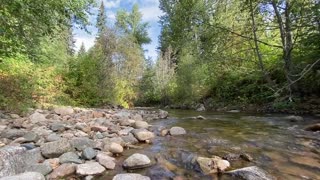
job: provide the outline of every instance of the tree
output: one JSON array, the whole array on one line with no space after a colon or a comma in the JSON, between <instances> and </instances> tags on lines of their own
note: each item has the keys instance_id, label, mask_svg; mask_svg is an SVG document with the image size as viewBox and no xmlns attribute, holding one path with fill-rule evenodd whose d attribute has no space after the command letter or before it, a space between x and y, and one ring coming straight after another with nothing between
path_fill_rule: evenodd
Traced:
<instances>
[{"instance_id":1,"label":"tree","mask_svg":"<svg viewBox=\"0 0 320 180\"><path fill-rule=\"evenodd\" d=\"M82 41L82 43L78 52L78 56L81 57L86 54L86 51L84 43Z\"/></svg>"},{"instance_id":2,"label":"tree","mask_svg":"<svg viewBox=\"0 0 320 180\"><path fill-rule=\"evenodd\" d=\"M105 12L105 7L103 1L102 1L100 6L99 11L97 18L97 22L96 26L98 30L98 36L99 36L106 31L106 27L107 19Z\"/></svg>"},{"instance_id":3,"label":"tree","mask_svg":"<svg viewBox=\"0 0 320 180\"><path fill-rule=\"evenodd\" d=\"M149 36L148 35L147 29L149 26L147 22L143 23L142 20L142 15L140 11L139 13L139 8L137 4L135 4L132 9L130 13L124 10L121 10L117 11L116 19L116 23L117 27L121 29L124 33L129 35L135 38L136 43L142 46L143 44L147 44L151 42L151 40Z\"/></svg>"}]
</instances>

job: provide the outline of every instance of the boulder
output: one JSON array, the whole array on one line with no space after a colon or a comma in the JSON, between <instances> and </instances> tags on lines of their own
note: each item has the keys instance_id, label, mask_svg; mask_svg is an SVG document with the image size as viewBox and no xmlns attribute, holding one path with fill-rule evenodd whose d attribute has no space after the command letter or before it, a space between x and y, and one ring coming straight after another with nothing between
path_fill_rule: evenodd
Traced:
<instances>
[{"instance_id":1,"label":"boulder","mask_svg":"<svg viewBox=\"0 0 320 180\"><path fill-rule=\"evenodd\" d=\"M54 170L48 177L49 180L59 179L63 179L68 176L73 175L76 171L76 165L74 164L63 164L61 165L55 169Z\"/></svg>"},{"instance_id":2,"label":"boulder","mask_svg":"<svg viewBox=\"0 0 320 180\"><path fill-rule=\"evenodd\" d=\"M55 132L60 131L58 132L63 132L66 128L64 124L60 123L54 123L50 124L50 129Z\"/></svg>"},{"instance_id":3,"label":"boulder","mask_svg":"<svg viewBox=\"0 0 320 180\"><path fill-rule=\"evenodd\" d=\"M1 134L2 139L3 138L12 139L12 140L17 138L22 137L26 134L27 134L27 131L22 129L8 129L4 130Z\"/></svg>"},{"instance_id":4,"label":"boulder","mask_svg":"<svg viewBox=\"0 0 320 180\"><path fill-rule=\"evenodd\" d=\"M122 138L126 145L127 144L136 144L140 142L134 137L135 136L131 133L130 133L126 136L122 136Z\"/></svg>"},{"instance_id":5,"label":"boulder","mask_svg":"<svg viewBox=\"0 0 320 180\"><path fill-rule=\"evenodd\" d=\"M96 157L97 161L107 169L113 170L114 169L116 165L114 161L115 161L115 158L111 157L108 155L104 153L100 152L101 153L98 153Z\"/></svg>"},{"instance_id":6,"label":"boulder","mask_svg":"<svg viewBox=\"0 0 320 180\"><path fill-rule=\"evenodd\" d=\"M41 156L40 149L38 148L30 150L25 150L27 149L23 147L13 146L5 146L0 149L0 177L9 176L25 172L30 164L35 164L39 162L43 161L43 157Z\"/></svg>"},{"instance_id":7,"label":"boulder","mask_svg":"<svg viewBox=\"0 0 320 180\"><path fill-rule=\"evenodd\" d=\"M40 173L45 176L45 175L49 174L52 170L52 169L49 163L39 163L35 164L30 164L32 165L28 166L27 171L33 172L37 172Z\"/></svg>"},{"instance_id":8,"label":"boulder","mask_svg":"<svg viewBox=\"0 0 320 180\"><path fill-rule=\"evenodd\" d=\"M250 166L252 167L247 167L227 172L224 174L231 176L235 178L249 180L273 180L274 178L266 172L260 168L256 166Z\"/></svg>"},{"instance_id":9,"label":"boulder","mask_svg":"<svg viewBox=\"0 0 320 180\"><path fill-rule=\"evenodd\" d=\"M45 116L45 115L42 114L38 112L37 112L33 113L33 114L29 116L30 122L31 120L31 123L35 124L35 123L47 121L47 120Z\"/></svg>"},{"instance_id":10,"label":"boulder","mask_svg":"<svg viewBox=\"0 0 320 180\"><path fill-rule=\"evenodd\" d=\"M82 158L86 160L90 160L96 157L97 153L93 148L89 147L85 148L82 152Z\"/></svg>"},{"instance_id":11,"label":"boulder","mask_svg":"<svg viewBox=\"0 0 320 180\"><path fill-rule=\"evenodd\" d=\"M115 176L114 176L112 180L150 180L150 178L146 176L143 176L139 174L131 173L127 173L125 174L119 174Z\"/></svg>"},{"instance_id":12,"label":"boulder","mask_svg":"<svg viewBox=\"0 0 320 180\"><path fill-rule=\"evenodd\" d=\"M114 154L118 154L122 153L124 149L123 148L120 144L113 142L112 143L105 145L104 149Z\"/></svg>"},{"instance_id":13,"label":"boulder","mask_svg":"<svg viewBox=\"0 0 320 180\"><path fill-rule=\"evenodd\" d=\"M137 129L146 129L150 126L149 125L147 122L143 121L135 121L134 127Z\"/></svg>"},{"instance_id":14,"label":"boulder","mask_svg":"<svg viewBox=\"0 0 320 180\"><path fill-rule=\"evenodd\" d=\"M25 140L25 142L37 142L37 141L39 138L40 137L36 134L32 132L30 132L26 133L23 137Z\"/></svg>"},{"instance_id":15,"label":"boulder","mask_svg":"<svg viewBox=\"0 0 320 180\"><path fill-rule=\"evenodd\" d=\"M306 127L305 130L308 131L312 131L317 132L315 131L320 131L320 123L316 123L318 124L313 124Z\"/></svg>"},{"instance_id":16,"label":"boulder","mask_svg":"<svg viewBox=\"0 0 320 180\"><path fill-rule=\"evenodd\" d=\"M169 113L168 112L163 110L159 110L159 118L162 119L166 119L167 118Z\"/></svg>"},{"instance_id":17,"label":"boulder","mask_svg":"<svg viewBox=\"0 0 320 180\"><path fill-rule=\"evenodd\" d=\"M292 115L290 116L288 116L283 119L288 120L292 122L297 122L305 120L302 118L304 117Z\"/></svg>"},{"instance_id":18,"label":"boulder","mask_svg":"<svg viewBox=\"0 0 320 180\"><path fill-rule=\"evenodd\" d=\"M50 134L49 136L47 136L46 140L49 142L57 141L61 139L61 136L55 133Z\"/></svg>"},{"instance_id":19,"label":"boulder","mask_svg":"<svg viewBox=\"0 0 320 180\"><path fill-rule=\"evenodd\" d=\"M95 146L95 142L92 140L86 137L76 137L78 138L74 138L70 140L70 142L73 148L77 149L77 150L81 151L88 147L94 148Z\"/></svg>"},{"instance_id":20,"label":"boulder","mask_svg":"<svg viewBox=\"0 0 320 180\"><path fill-rule=\"evenodd\" d=\"M95 175L102 174L106 169L97 162L88 162L84 164L77 165L76 172L77 174L82 176L89 175Z\"/></svg>"},{"instance_id":21,"label":"boulder","mask_svg":"<svg viewBox=\"0 0 320 180\"><path fill-rule=\"evenodd\" d=\"M205 106L203 105L205 104L198 104L196 108L196 111L201 112L206 110Z\"/></svg>"},{"instance_id":22,"label":"boulder","mask_svg":"<svg viewBox=\"0 0 320 180\"><path fill-rule=\"evenodd\" d=\"M37 172L26 172L24 173L18 174L13 176L9 176L1 178L0 179L1 180L45 180L44 174L43 176L41 173Z\"/></svg>"},{"instance_id":23,"label":"boulder","mask_svg":"<svg viewBox=\"0 0 320 180\"><path fill-rule=\"evenodd\" d=\"M154 133L144 129L136 129L132 131L133 135L140 141L144 141L153 139L155 137Z\"/></svg>"},{"instance_id":24,"label":"boulder","mask_svg":"<svg viewBox=\"0 0 320 180\"><path fill-rule=\"evenodd\" d=\"M135 128L129 127L127 127L123 129L118 132L118 135L121 136L126 136Z\"/></svg>"},{"instance_id":25,"label":"boulder","mask_svg":"<svg viewBox=\"0 0 320 180\"><path fill-rule=\"evenodd\" d=\"M42 163L46 163L49 164L52 169L56 169L58 166L59 168L60 162L59 158L54 158L52 159L47 159Z\"/></svg>"},{"instance_id":26,"label":"boulder","mask_svg":"<svg viewBox=\"0 0 320 180\"><path fill-rule=\"evenodd\" d=\"M62 164L66 163L70 163L81 164L82 162L82 160L80 160L78 155L76 153L72 152L68 152L63 154L59 157L59 162Z\"/></svg>"},{"instance_id":27,"label":"boulder","mask_svg":"<svg viewBox=\"0 0 320 180\"><path fill-rule=\"evenodd\" d=\"M132 155L125 160L123 164L123 167L127 169L136 169L143 168L147 167L151 165L151 161L148 156L147 156L143 154L136 153Z\"/></svg>"},{"instance_id":28,"label":"boulder","mask_svg":"<svg viewBox=\"0 0 320 180\"><path fill-rule=\"evenodd\" d=\"M204 174L209 174L221 172L225 171L226 169L230 167L230 163L226 160L223 160L222 158L215 156L213 158L201 157L197 157L197 159L196 160L199 166L203 173Z\"/></svg>"},{"instance_id":29,"label":"boulder","mask_svg":"<svg viewBox=\"0 0 320 180\"><path fill-rule=\"evenodd\" d=\"M170 130L170 134L173 136L179 135L183 135L186 134L186 130L184 128L180 127L172 127Z\"/></svg>"},{"instance_id":30,"label":"boulder","mask_svg":"<svg viewBox=\"0 0 320 180\"><path fill-rule=\"evenodd\" d=\"M74 112L73 108L69 107L58 107L54 109L54 112L59 115L63 116L68 115L72 115Z\"/></svg>"},{"instance_id":31,"label":"boulder","mask_svg":"<svg viewBox=\"0 0 320 180\"><path fill-rule=\"evenodd\" d=\"M43 144L40 146L43 157L44 156L48 158L53 158L58 157L64 153L74 150L71 145L67 139L62 139L57 141L51 142L50 142Z\"/></svg>"}]
</instances>

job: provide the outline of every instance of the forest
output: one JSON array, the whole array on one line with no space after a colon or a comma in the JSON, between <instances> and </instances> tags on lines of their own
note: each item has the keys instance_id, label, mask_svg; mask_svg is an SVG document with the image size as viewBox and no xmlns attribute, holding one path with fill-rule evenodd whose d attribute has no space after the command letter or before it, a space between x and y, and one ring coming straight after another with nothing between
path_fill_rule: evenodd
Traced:
<instances>
[{"instance_id":1,"label":"forest","mask_svg":"<svg viewBox=\"0 0 320 180\"><path fill-rule=\"evenodd\" d=\"M159 106L175 108L196 108L201 103L208 109L214 110L228 106L245 107L266 107L274 110L295 109L320 109L320 0L160 0L160 8L163 14L160 18L161 34L159 38L158 57L155 61L145 56L143 45L151 42L148 32L149 24L144 22L138 4L134 5L129 11L121 9L117 11L115 24L108 20L107 12L103 3L91 0L76 0L72 1L56 0L1 0L0 7L0 110L24 112L29 108L47 108L57 105L64 105L86 107L101 107L109 105L120 105L127 108L138 106ZM89 18L92 7L100 8L95 26L98 30L94 46L86 50L83 44L76 53L73 30L77 28L86 30L90 22Z\"/></svg>"}]
</instances>

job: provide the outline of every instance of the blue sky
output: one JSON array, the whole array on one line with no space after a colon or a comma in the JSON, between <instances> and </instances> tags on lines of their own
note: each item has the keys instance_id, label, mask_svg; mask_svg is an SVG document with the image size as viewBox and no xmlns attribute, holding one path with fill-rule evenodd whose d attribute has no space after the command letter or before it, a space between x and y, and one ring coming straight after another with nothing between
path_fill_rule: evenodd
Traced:
<instances>
[{"instance_id":1,"label":"blue sky","mask_svg":"<svg viewBox=\"0 0 320 180\"><path fill-rule=\"evenodd\" d=\"M146 49L145 56L148 57L152 57L153 60L155 60L157 56L157 52L156 48L158 47L158 37L160 34L160 27L158 23L159 19L163 12L159 8L159 0L103 0L104 2L107 17L107 21L113 25L115 21L115 16L118 9L125 9L130 11L134 3L138 3L140 11L143 15L143 21L149 23L150 27L148 30L149 35L152 40L150 44L144 46L145 51ZM86 50L93 46L97 29L94 27L96 23L96 17L101 1L102 0L96 0L98 7L95 7L90 11L94 14L90 18L91 25L87 29L91 32L89 34L82 30L78 29L74 29L74 33L76 42L76 49L78 50L83 42L85 44Z\"/></svg>"}]
</instances>

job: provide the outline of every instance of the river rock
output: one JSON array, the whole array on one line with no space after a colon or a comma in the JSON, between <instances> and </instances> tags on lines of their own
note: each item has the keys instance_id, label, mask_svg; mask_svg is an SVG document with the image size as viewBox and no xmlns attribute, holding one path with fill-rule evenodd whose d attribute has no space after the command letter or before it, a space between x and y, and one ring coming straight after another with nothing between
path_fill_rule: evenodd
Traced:
<instances>
[{"instance_id":1,"label":"river rock","mask_svg":"<svg viewBox=\"0 0 320 180\"><path fill-rule=\"evenodd\" d=\"M8 129L4 130L1 134L1 137L4 138L11 139L15 139L21 137L23 137L27 132L26 130L20 129Z\"/></svg>"},{"instance_id":2,"label":"river rock","mask_svg":"<svg viewBox=\"0 0 320 180\"><path fill-rule=\"evenodd\" d=\"M160 131L160 135L164 137L165 136L169 134L169 130L167 129L163 129Z\"/></svg>"},{"instance_id":3,"label":"river rock","mask_svg":"<svg viewBox=\"0 0 320 180\"><path fill-rule=\"evenodd\" d=\"M9 176L25 172L28 166L32 164L35 164L39 162L43 161L43 157L41 155L40 148L33 149L27 151L26 148L22 147L14 146L7 146L0 148L0 177Z\"/></svg>"},{"instance_id":4,"label":"river rock","mask_svg":"<svg viewBox=\"0 0 320 180\"><path fill-rule=\"evenodd\" d=\"M104 153L100 152L101 153L98 153L96 157L97 161L107 169L113 170L114 169L116 165L114 161L115 161L115 158L111 157L108 155Z\"/></svg>"},{"instance_id":5,"label":"river rock","mask_svg":"<svg viewBox=\"0 0 320 180\"><path fill-rule=\"evenodd\" d=\"M139 143L139 142L134 136L132 133L130 133L126 136L122 136L122 138L126 145L127 144L132 144L133 145Z\"/></svg>"},{"instance_id":6,"label":"river rock","mask_svg":"<svg viewBox=\"0 0 320 180\"><path fill-rule=\"evenodd\" d=\"M78 138L74 138L70 140L70 142L73 148L77 149L77 150L81 151L88 147L94 148L95 146L95 142L92 140L86 137L76 137Z\"/></svg>"},{"instance_id":7,"label":"river rock","mask_svg":"<svg viewBox=\"0 0 320 180\"><path fill-rule=\"evenodd\" d=\"M143 154L136 153L132 155L125 160L123 164L123 167L127 169L136 169L143 168L147 167L151 165L151 160L148 158L149 157Z\"/></svg>"},{"instance_id":8,"label":"river rock","mask_svg":"<svg viewBox=\"0 0 320 180\"><path fill-rule=\"evenodd\" d=\"M45 176L45 175L49 174L52 170L52 169L49 163L43 163L39 164L33 164L29 166L28 165L27 171L33 172L37 172L40 173Z\"/></svg>"},{"instance_id":9,"label":"river rock","mask_svg":"<svg viewBox=\"0 0 320 180\"><path fill-rule=\"evenodd\" d=\"M250 167L249 167L238 169L232 171L226 172L226 174L235 178L243 179L248 180L270 180L274 179L273 177L266 172L260 168L256 166L252 166Z\"/></svg>"},{"instance_id":10,"label":"river rock","mask_svg":"<svg viewBox=\"0 0 320 180\"><path fill-rule=\"evenodd\" d=\"M152 179L158 180L159 179L161 180L174 179L175 176L176 175L165 167L161 166L156 165L158 166L153 166L147 170L146 175Z\"/></svg>"},{"instance_id":11,"label":"river rock","mask_svg":"<svg viewBox=\"0 0 320 180\"><path fill-rule=\"evenodd\" d=\"M169 113L168 112L163 110L159 110L159 118L162 119L166 119L167 118Z\"/></svg>"},{"instance_id":12,"label":"river rock","mask_svg":"<svg viewBox=\"0 0 320 180\"><path fill-rule=\"evenodd\" d=\"M221 172L225 171L226 169L230 167L230 163L226 160L221 159L220 157L214 156L213 158L199 157L198 156L196 160L200 167L200 168L204 174L209 174Z\"/></svg>"},{"instance_id":13,"label":"river rock","mask_svg":"<svg viewBox=\"0 0 320 180\"><path fill-rule=\"evenodd\" d=\"M146 176L143 176L139 174L131 173L128 173L124 174L119 174L113 177L113 180L150 180L150 178Z\"/></svg>"},{"instance_id":14,"label":"river rock","mask_svg":"<svg viewBox=\"0 0 320 180\"><path fill-rule=\"evenodd\" d=\"M64 153L71 151L73 151L73 149L71 145L67 139L62 139L57 141L51 142L50 142L43 144L40 146L43 157L44 156L48 158L53 158L58 157Z\"/></svg>"},{"instance_id":15,"label":"river rock","mask_svg":"<svg viewBox=\"0 0 320 180\"><path fill-rule=\"evenodd\" d=\"M133 120L138 121L143 121L143 117L139 114L134 114L132 117Z\"/></svg>"},{"instance_id":16,"label":"river rock","mask_svg":"<svg viewBox=\"0 0 320 180\"><path fill-rule=\"evenodd\" d=\"M173 136L178 135L182 135L186 134L186 132L184 128L180 127L172 127L170 130L170 134Z\"/></svg>"},{"instance_id":17,"label":"river rock","mask_svg":"<svg viewBox=\"0 0 320 180\"><path fill-rule=\"evenodd\" d=\"M140 141L144 141L153 139L155 137L154 133L144 129L136 129L132 131L133 135Z\"/></svg>"},{"instance_id":18,"label":"river rock","mask_svg":"<svg viewBox=\"0 0 320 180\"><path fill-rule=\"evenodd\" d=\"M46 163L49 164L52 169L56 169L58 166L59 168L60 162L59 158L54 158L52 159L47 159L42 163Z\"/></svg>"},{"instance_id":19,"label":"river rock","mask_svg":"<svg viewBox=\"0 0 320 180\"><path fill-rule=\"evenodd\" d=\"M63 179L63 178L71 175L75 173L76 171L76 165L74 164L63 164L61 165L55 169L54 170L48 177L49 180L59 179Z\"/></svg>"},{"instance_id":20,"label":"river rock","mask_svg":"<svg viewBox=\"0 0 320 180\"><path fill-rule=\"evenodd\" d=\"M205 106L203 105L205 104L198 104L196 108L196 111L201 112L206 110Z\"/></svg>"},{"instance_id":21,"label":"river rock","mask_svg":"<svg viewBox=\"0 0 320 180\"><path fill-rule=\"evenodd\" d=\"M24 172L26 173L22 173L17 175L4 177L2 178L0 178L0 180L45 180L44 174L43 176L41 173L37 172Z\"/></svg>"},{"instance_id":22,"label":"river rock","mask_svg":"<svg viewBox=\"0 0 320 180\"><path fill-rule=\"evenodd\" d=\"M54 112L59 115L63 116L68 115L72 115L74 112L73 108L69 107L58 107L54 109Z\"/></svg>"},{"instance_id":23,"label":"river rock","mask_svg":"<svg viewBox=\"0 0 320 180\"><path fill-rule=\"evenodd\" d=\"M76 172L77 174L82 176L87 175L95 175L102 174L106 169L97 162L88 162L84 164L77 165Z\"/></svg>"},{"instance_id":24,"label":"river rock","mask_svg":"<svg viewBox=\"0 0 320 180\"><path fill-rule=\"evenodd\" d=\"M320 131L320 123L316 123L318 124L313 124L306 127L305 130L308 131L312 131L317 132L315 131Z\"/></svg>"},{"instance_id":25,"label":"river rock","mask_svg":"<svg viewBox=\"0 0 320 180\"><path fill-rule=\"evenodd\" d=\"M123 129L118 132L118 135L121 136L126 136L135 128L129 127L127 127Z\"/></svg>"},{"instance_id":26,"label":"river rock","mask_svg":"<svg viewBox=\"0 0 320 180\"><path fill-rule=\"evenodd\" d=\"M137 129L146 129L150 126L149 125L147 122L143 121L136 121L134 127Z\"/></svg>"},{"instance_id":27,"label":"river rock","mask_svg":"<svg viewBox=\"0 0 320 180\"><path fill-rule=\"evenodd\" d=\"M32 132L30 132L26 133L23 137L25 140L25 142L35 142L39 139L38 135Z\"/></svg>"},{"instance_id":28,"label":"river rock","mask_svg":"<svg viewBox=\"0 0 320 180\"><path fill-rule=\"evenodd\" d=\"M284 119L288 120L292 122L297 122L305 120L302 118L304 117L292 115L290 116L288 116L284 118Z\"/></svg>"},{"instance_id":29,"label":"river rock","mask_svg":"<svg viewBox=\"0 0 320 180\"><path fill-rule=\"evenodd\" d=\"M31 123L35 124L35 123L47 121L47 120L45 116L45 115L42 114L38 112L37 112L33 113L33 114L29 116L30 122L31 120Z\"/></svg>"},{"instance_id":30,"label":"river rock","mask_svg":"<svg viewBox=\"0 0 320 180\"><path fill-rule=\"evenodd\" d=\"M120 144L114 142L110 142L112 143L105 145L104 149L109 151L110 152L114 154L118 154L122 153L124 149L123 148Z\"/></svg>"},{"instance_id":31,"label":"river rock","mask_svg":"<svg viewBox=\"0 0 320 180\"><path fill-rule=\"evenodd\" d=\"M89 147L88 147L84 149L82 153L82 157L87 160L90 160L96 157L97 153L93 148Z\"/></svg>"},{"instance_id":32,"label":"river rock","mask_svg":"<svg viewBox=\"0 0 320 180\"><path fill-rule=\"evenodd\" d=\"M55 133L52 134L48 135L50 136L47 136L46 140L49 142L57 141L61 139L61 136Z\"/></svg>"},{"instance_id":33,"label":"river rock","mask_svg":"<svg viewBox=\"0 0 320 180\"><path fill-rule=\"evenodd\" d=\"M58 132L62 132L66 129L64 124L60 123L54 123L50 124L50 129L55 132L60 131Z\"/></svg>"},{"instance_id":34,"label":"river rock","mask_svg":"<svg viewBox=\"0 0 320 180\"><path fill-rule=\"evenodd\" d=\"M81 164L82 162L82 160L80 160L78 155L76 153L72 152L68 152L63 154L59 157L59 161L61 164L68 163L72 163Z\"/></svg>"}]
</instances>

